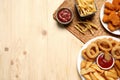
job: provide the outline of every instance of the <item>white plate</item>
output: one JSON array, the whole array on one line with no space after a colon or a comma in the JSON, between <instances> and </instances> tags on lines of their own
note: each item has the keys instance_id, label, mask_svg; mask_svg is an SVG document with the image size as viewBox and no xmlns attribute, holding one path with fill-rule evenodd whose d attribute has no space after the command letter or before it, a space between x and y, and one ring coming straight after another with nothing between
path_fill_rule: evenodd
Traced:
<instances>
[{"instance_id":1,"label":"white plate","mask_svg":"<svg viewBox=\"0 0 120 80\"><path fill-rule=\"evenodd\" d=\"M83 52L81 51L88 47L88 45L92 42L97 40L98 39L107 38L111 38L117 41L120 41L120 39L110 36L99 36L90 40L86 43L85 43L81 49L80 48L79 54L77 60L77 69L79 74L82 79L83 80L85 80L80 73L80 66L82 59L83 61L82 54L81 53Z\"/></svg>"},{"instance_id":2,"label":"white plate","mask_svg":"<svg viewBox=\"0 0 120 80\"><path fill-rule=\"evenodd\" d=\"M113 31L113 32L108 29L107 24L102 21L104 14L104 3L100 11L100 20L104 28L109 32L116 35L120 35L120 30ZM107 0L107 2L111 2L112 4L112 0Z\"/></svg>"}]
</instances>

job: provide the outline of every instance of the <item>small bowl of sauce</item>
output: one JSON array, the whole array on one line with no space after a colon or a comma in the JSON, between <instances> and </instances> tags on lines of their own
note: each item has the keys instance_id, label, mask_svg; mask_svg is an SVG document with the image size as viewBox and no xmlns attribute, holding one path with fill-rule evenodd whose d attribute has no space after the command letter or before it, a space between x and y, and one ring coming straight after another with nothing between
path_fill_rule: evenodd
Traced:
<instances>
[{"instance_id":1,"label":"small bowl of sauce","mask_svg":"<svg viewBox=\"0 0 120 80\"><path fill-rule=\"evenodd\" d=\"M56 14L56 18L58 22L65 25L70 23L73 19L73 13L71 9L67 8L62 8L58 10Z\"/></svg>"},{"instance_id":2,"label":"small bowl of sauce","mask_svg":"<svg viewBox=\"0 0 120 80\"><path fill-rule=\"evenodd\" d=\"M113 57L111 56L113 55L108 54L110 55L110 59L108 60L105 59L105 55L106 54L102 53L99 55L98 56L96 60L97 65L102 69L107 70L111 69L114 65L115 61Z\"/></svg>"}]
</instances>

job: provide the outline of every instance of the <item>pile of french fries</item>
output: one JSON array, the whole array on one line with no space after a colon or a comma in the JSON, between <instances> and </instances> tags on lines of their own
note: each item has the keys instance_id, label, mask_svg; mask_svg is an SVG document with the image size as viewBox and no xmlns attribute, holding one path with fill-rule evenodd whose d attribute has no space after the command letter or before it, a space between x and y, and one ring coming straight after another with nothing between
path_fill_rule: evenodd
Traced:
<instances>
[{"instance_id":1,"label":"pile of french fries","mask_svg":"<svg viewBox=\"0 0 120 80\"><path fill-rule=\"evenodd\" d=\"M120 61L115 62L118 64L114 65L116 66L109 70L103 70L98 67L96 63L84 60L81 62L81 73L80 71L81 75L86 79L84 80L117 80L120 76Z\"/></svg>"},{"instance_id":2,"label":"pile of french fries","mask_svg":"<svg viewBox=\"0 0 120 80\"><path fill-rule=\"evenodd\" d=\"M88 29L93 36L94 32L92 29L93 29L93 28L97 30L98 28L96 25L89 21L84 21L86 22L81 21L79 22L74 26L80 33L85 34L85 33Z\"/></svg>"},{"instance_id":3,"label":"pile of french fries","mask_svg":"<svg viewBox=\"0 0 120 80\"><path fill-rule=\"evenodd\" d=\"M76 0L78 11L79 11L81 16L85 16L93 13L96 12L96 7L94 1L95 0Z\"/></svg>"}]
</instances>

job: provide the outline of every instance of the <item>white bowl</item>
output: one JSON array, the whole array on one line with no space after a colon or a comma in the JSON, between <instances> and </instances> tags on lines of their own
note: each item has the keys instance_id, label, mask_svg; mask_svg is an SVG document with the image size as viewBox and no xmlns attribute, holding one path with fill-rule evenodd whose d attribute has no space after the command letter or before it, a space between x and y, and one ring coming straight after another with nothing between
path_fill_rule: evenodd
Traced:
<instances>
[{"instance_id":1,"label":"white bowl","mask_svg":"<svg viewBox=\"0 0 120 80\"><path fill-rule=\"evenodd\" d=\"M62 8L58 10L56 14L56 18L59 23L65 25L66 25L72 22L74 16L73 11L69 8ZM63 10L66 9L70 11L71 15L71 19L69 21L65 22L59 20L58 15L59 11Z\"/></svg>"},{"instance_id":2,"label":"white bowl","mask_svg":"<svg viewBox=\"0 0 120 80\"><path fill-rule=\"evenodd\" d=\"M108 70L112 68L113 67L115 63L115 59L114 59L110 53L111 58L112 57L113 61L113 62L110 67L106 68L103 68L103 67L99 65L98 60L101 55L103 55L103 53L99 54L96 60L97 65L102 69L104 70Z\"/></svg>"}]
</instances>

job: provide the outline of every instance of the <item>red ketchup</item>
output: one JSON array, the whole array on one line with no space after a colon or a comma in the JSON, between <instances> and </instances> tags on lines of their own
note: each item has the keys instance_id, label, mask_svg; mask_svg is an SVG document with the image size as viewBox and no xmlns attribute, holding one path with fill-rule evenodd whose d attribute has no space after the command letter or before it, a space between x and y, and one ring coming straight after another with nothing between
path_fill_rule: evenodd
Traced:
<instances>
[{"instance_id":1,"label":"red ketchup","mask_svg":"<svg viewBox=\"0 0 120 80\"><path fill-rule=\"evenodd\" d=\"M114 62L113 63L113 58L111 56L111 59L109 61L105 59L104 54L101 54L98 56L97 63L102 69L106 69L112 67Z\"/></svg>"},{"instance_id":2,"label":"red ketchup","mask_svg":"<svg viewBox=\"0 0 120 80\"><path fill-rule=\"evenodd\" d=\"M57 16L58 20L64 23L64 22L68 22L71 21L72 17L72 14L71 10L70 10L67 8L63 8L59 10L57 14Z\"/></svg>"}]
</instances>

